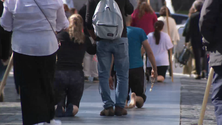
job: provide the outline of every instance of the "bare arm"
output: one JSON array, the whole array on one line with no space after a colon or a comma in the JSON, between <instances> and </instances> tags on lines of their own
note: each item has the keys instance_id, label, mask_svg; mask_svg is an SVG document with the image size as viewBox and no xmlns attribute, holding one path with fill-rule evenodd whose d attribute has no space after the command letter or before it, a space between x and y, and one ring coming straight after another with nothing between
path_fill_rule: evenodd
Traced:
<instances>
[{"instance_id":1,"label":"bare arm","mask_svg":"<svg viewBox=\"0 0 222 125\"><path fill-rule=\"evenodd\" d=\"M148 42L148 40L144 40L146 41L142 41L144 42L142 43L144 48L146 51L148 57L152 66L152 70L153 68L155 75L154 73L155 78L158 76L156 63L155 58L153 54L152 50Z\"/></svg>"}]
</instances>

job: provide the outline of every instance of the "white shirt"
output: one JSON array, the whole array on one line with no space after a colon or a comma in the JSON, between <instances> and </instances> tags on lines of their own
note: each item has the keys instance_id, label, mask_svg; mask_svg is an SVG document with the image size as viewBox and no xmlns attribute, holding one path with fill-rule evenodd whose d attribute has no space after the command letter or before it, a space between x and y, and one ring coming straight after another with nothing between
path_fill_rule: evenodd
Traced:
<instances>
[{"instance_id":1,"label":"white shirt","mask_svg":"<svg viewBox=\"0 0 222 125\"><path fill-rule=\"evenodd\" d=\"M34 56L43 56L50 55L57 51L58 45L57 39L49 23L34 1L34 0L6 0L4 3L4 11L1 20L1 24L4 29L8 31L13 31L12 40L12 48L15 52L27 55ZM68 28L69 24L64 11L63 4L62 0L36 0L39 5L47 17L53 27L54 31L60 31L63 29Z\"/></svg>"},{"instance_id":2,"label":"white shirt","mask_svg":"<svg viewBox=\"0 0 222 125\"><path fill-rule=\"evenodd\" d=\"M158 66L167 66L169 65L168 52L169 49L173 48L173 45L169 36L167 33L161 32L160 36L160 40L158 45L156 45L156 41L154 35L154 33L153 32L148 34L148 41L153 52L155 59L157 67ZM148 59L147 62L147 67L152 67Z\"/></svg>"},{"instance_id":3,"label":"white shirt","mask_svg":"<svg viewBox=\"0 0 222 125\"><path fill-rule=\"evenodd\" d=\"M177 45L177 41L181 40L180 39L179 33L177 27L176 28L176 23L174 19L171 17L168 18L169 22L169 26L170 30L169 28L171 38L174 43L174 45ZM161 16L157 19L163 21L164 22L164 26L162 31L166 33L168 33L167 22L166 17Z\"/></svg>"}]
</instances>

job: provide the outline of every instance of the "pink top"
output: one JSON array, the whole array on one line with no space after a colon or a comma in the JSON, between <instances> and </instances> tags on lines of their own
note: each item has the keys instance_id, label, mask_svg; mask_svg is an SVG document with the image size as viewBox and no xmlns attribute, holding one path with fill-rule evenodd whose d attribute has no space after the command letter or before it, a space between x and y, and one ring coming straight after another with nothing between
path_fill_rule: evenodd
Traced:
<instances>
[{"instance_id":1,"label":"pink top","mask_svg":"<svg viewBox=\"0 0 222 125\"><path fill-rule=\"evenodd\" d=\"M142 28L145 32L147 35L151 32L154 32L155 28L154 30L154 25L157 20L157 17L155 13L145 13L142 18L139 18L138 15L139 10L138 9L134 10L134 11L132 15L132 21L131 26L136 27Z\"/></svg>"}]
</instances>

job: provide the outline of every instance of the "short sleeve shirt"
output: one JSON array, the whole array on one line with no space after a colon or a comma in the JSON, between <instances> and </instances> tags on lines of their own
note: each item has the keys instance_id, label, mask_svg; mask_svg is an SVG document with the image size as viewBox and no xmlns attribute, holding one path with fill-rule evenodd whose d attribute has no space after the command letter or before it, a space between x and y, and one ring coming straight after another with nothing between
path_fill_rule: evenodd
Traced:
<instances>
[{"instance_id":1,"label":"short sleeve shirt","mask_svg":"<svg viewBox=\"0 0 222 125\"><path fill-rule=\"evenodd\" d=\"M143 41L147 40L147 36L144 30L140 28L132 27L127 27L127 32L129 48L129 59L130 69L136 68L143 67L143 62L141 54L141 49Z\"/></svg>"},{"instance_id":2,"label":"short sleeve shirt","mask_svg":"<svg viewBox=\"0 0 222 125\"><path fill-rule=\"evenodd\" d=\"M173 45L169 36L167 33L161 32L160 36L160 40L158 46L156 43L155 36L154 38L154 34L153 32L149 34L148 35L148 41L153 52L155 59L157 67L158 66L169 66L168 50L174 47L173 46ZM147 67L151 67L151 65L148 59L147 61Z\"/></svg>"}]
</instances>

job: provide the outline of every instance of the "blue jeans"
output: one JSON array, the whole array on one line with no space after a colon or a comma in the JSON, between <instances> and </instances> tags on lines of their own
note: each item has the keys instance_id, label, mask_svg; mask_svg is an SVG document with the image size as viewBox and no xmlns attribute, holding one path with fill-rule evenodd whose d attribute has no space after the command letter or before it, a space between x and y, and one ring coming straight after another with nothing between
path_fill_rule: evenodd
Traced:
<instances>
[{"instance_id":1,"label":"blue jeans","mask_svg":"<svg viewBox=\"0 0 222 125\"><path fill-rule=\"evenodd\" d=\"M215 72L213 83L212 86L213 89L212 94L212 102L215 107L215 113L217 121L217 125L222 125L222 66L215 66L213 67Z\"/></svg>"},{"instance_id":2,"label":"blue jeans","mask_svg":"<svg viewBox=\"0 0 222 125\"><path fill-rule=\"evenodd\" d=\"M116 95L115 97L116 99L115 107L116 106L123 108L124 108L126 99L127 99L128 89L128 80L129 64L128 45L128 39L126 38L119 38L121 39L113 40L102 40L98 42L97 43L97 51L98 65L99 81L101 89L101 93L102 99L104 103L104 108L114 107L114 103L112 100L110 96L109 80L111 64L112 58L112 54L114 57L114 61L117 78Z\"/></svg>"}]
</instances>

